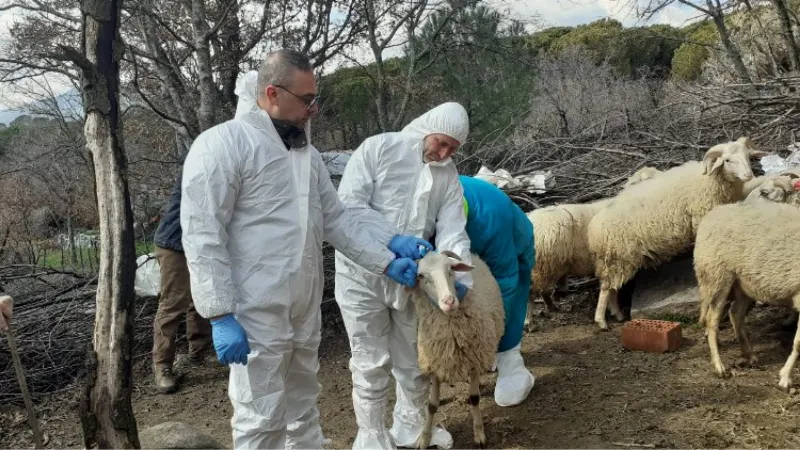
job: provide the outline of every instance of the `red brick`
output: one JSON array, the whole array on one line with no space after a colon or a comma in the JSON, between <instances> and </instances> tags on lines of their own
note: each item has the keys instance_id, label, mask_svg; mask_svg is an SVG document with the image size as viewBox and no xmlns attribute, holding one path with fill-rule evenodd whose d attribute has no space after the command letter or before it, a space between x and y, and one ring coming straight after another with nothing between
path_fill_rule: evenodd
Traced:
<instances>
[{"instance_id":1,"label":"red brick","mask_svg":"<svg viewBox=\"0 0 800 450\"><path fill-rule=\"evenodd\" d=\"M623 347L631 350L635 350L658 353L677 350L680 346L682 342L682 330L679 322L647 319L635 319L628 322L623 326L621 339Z\"/></svg>"}]
</instances>

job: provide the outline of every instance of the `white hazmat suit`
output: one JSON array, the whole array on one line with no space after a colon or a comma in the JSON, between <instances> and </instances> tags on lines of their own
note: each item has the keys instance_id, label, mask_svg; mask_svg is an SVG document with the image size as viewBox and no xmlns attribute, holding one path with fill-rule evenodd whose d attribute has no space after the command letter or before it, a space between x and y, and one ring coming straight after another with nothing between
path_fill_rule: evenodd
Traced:
<instances>
[{"instance_id":1,"label":"white hazmat suit","mask_svg":"<svg viewBox=\"0 0 800 450\"><path fill-rule=\"evenodd\" d=\"M413 446L424 425L424 410L430 380L420 374L417 357L417 336L415 307L402 287L373 274L343 253L336 252L335 294L349 337L352 355L350 362L353 384L353 402L359 431L353 445L353 449L408 447ZM456 103L445 103L416 118L400 132L386 133L367 138L349 159L338 190L339 196L349 210L357 212L360 221L390 228L392 232L430 239L435 232L437 250L450 250L471 264L470 241L465 230L466 220L463 207L463 191L452 159L426 164L423 159L423 140L429 134L442 132L463 144L468 134L468 117L463 107ZM397 383L393 425L387 433L385 421L391 372ZM446 430L436 427L430 443L444 449L452 447L452 438ZM473 280L468 272L460 272L456 278L471 289Z\"/></svg>"},{"instance_id":2,"label":"white hazmat suit","mask_svg":"<svg viewBox=\"0 0 800 450\"><path fill-rule=\"evenodd\" d=\"M192 145L184 166L182 186L181 223L193 298L198 312L206 318L232 313L246 332L251 350L247 365L231 364L228 394L235 410L231 421L234 448L323 448L317 401L320 387L317 380L320 333L320 307L323 285L322 241L326 241L379 276L395 256L385 246L361 230L339 200L326 168L317 150L310 143L303 148L287 150L267 113L253 106L237 111L237 117L203 132ZM247 88L241 97L255 95Z\"/></svg>"}]
</instances>

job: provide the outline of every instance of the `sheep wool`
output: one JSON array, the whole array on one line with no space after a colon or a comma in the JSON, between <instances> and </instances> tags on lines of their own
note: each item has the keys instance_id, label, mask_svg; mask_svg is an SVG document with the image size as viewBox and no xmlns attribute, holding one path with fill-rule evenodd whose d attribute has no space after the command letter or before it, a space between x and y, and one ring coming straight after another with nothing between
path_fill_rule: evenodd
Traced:
<instances>
[{"instance_id":1,"label":"sheep wool","mask_svg":"<svg viewBox=\"0 0 800 450\"><path fill-rule=\"evenodd\" d=\"M588 237L589 247L596 256L596 275L612 289L618 289L633 276L639 268L656 266L689 249L701 220L714 206L735 202L741 199L743 181L726 181L722 171L709 175L703 175L703 162L690 161L660 174L643 183L637 183L636 189L626 189L612 199L608 205L597 213L588 226Z\"/></svg>"},{"instance_id":2,"label":"sheep wool","mask_svg":"<svg viewBox=\"0 0 800 450\"><path fill-rule=\"evenodd\" d=\"M699 227L694 252L694 267L700 293L701 311L700 323L705 324L712 361L718 374L723 377L731 375L720 360L717 341L719 321L722 313L730 306L732 322L736 321L737 338L742 349L742 358L752 364L757 360L754 356L743 325L748 306L754 301L800 310L800 267L793 262L800 249L800 241L788 237L800 235L800 209L794 205L764 201L750 203L745 202L717 207L704 218ZM789 388L798 350L798 330L793 351L780 373L779 385L785 389ZM730 305L732 297L737 299Z\"/></svg>"},{"instance_id":3,"label":"sheep wool","mask_svg":"<svg viewBox=\"0 0 800 450\"><path fill-rule=\"evenodd\" d=\"M418 360L421 371L426 375L433 374L442 382L449 383L462 381L469 382L471 371L488 372L494 364L498 344L504 332L505 314L500 290L488 267L476 254L472 254L474 287L468 293L456 311L446 315L435 305L430 302L426 294L420 289L411 290L418 318Z\"/></svg>"},{"instance_id":4,"label":"sheep wool","mask_svg":"<svg viewBox=\"0 0 800 450\"><path fill-rule=\"evenodd\" d=\"M610 200L605 199L585 204L566 204L537 209L526 214L534 225L536 263L532 272L532 290L538 295L550 291L564 275L581 276L594 276L594 260L589 251L587 239L587 227L594 215L608 204Z\"/></svg>"}]
</instances>

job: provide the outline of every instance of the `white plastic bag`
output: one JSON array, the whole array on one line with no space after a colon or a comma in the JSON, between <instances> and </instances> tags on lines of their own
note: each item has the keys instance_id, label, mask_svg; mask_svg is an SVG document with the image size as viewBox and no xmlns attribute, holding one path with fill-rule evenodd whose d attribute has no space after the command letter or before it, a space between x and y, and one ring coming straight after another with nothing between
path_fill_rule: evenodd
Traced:
<instances>
[{"instance_id":1,"label":"white plastic bag","mask_svg":"<svg viewBox=\"0 0 800 450\"><path fill-rule=\"evenodd\" d=\"M137 267L134 285L135 293L140 296L157 296L160 291L160 267L154 254L142 255L136 259Z\"/></svg>"}]
</instances>

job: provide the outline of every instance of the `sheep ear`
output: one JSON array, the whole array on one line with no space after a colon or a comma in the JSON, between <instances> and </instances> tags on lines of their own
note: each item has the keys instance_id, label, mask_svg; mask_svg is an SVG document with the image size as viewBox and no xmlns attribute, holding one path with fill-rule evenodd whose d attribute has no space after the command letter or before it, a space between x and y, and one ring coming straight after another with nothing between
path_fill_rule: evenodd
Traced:
<instances>
[{"instance_id":1,"label":"sheep ear","mask_svg":"<svg viewBox=\"0 0 800 450\"><path fill-rule=\"evenodd\" d=\"M457 259L451 258L450 261L452 270L459 272L464 272L473 270L475 267L462 261Z\"/></svg>"},{"instance_id":2,"label":"sheep ear","mask_svg":"<svg viewBox=\"0 0 800 450\"><path fill-rule=\"evenodd\" d=\"M759 150L750 148L748 151L748 157L756 159L760 159L769 155L771 153L761 150Z\"/></svg>"},{"instance_id":3,"label":"sheep ear","mask_svg":"<svg viewBox=\"0 0 800 450\"><path fill-rule=\"evenodd\" d=\"M703 158L704 168L703 175L707 175L715 173L722 167L723 162L722 157L723 151L718 148L710 148L706 153Z\"/></svg>"},{"instance_id":4,"label":"sheep ear","mask_svg":"<svg viewBox=\"0 0 800 450\"><path fill-rule=\"evenodd\" d=\"M458 260L461 261L461 260L460 256L453 252L449 250L444 250L440 253L447 256Z\"/></svg>"}]
</instances>

